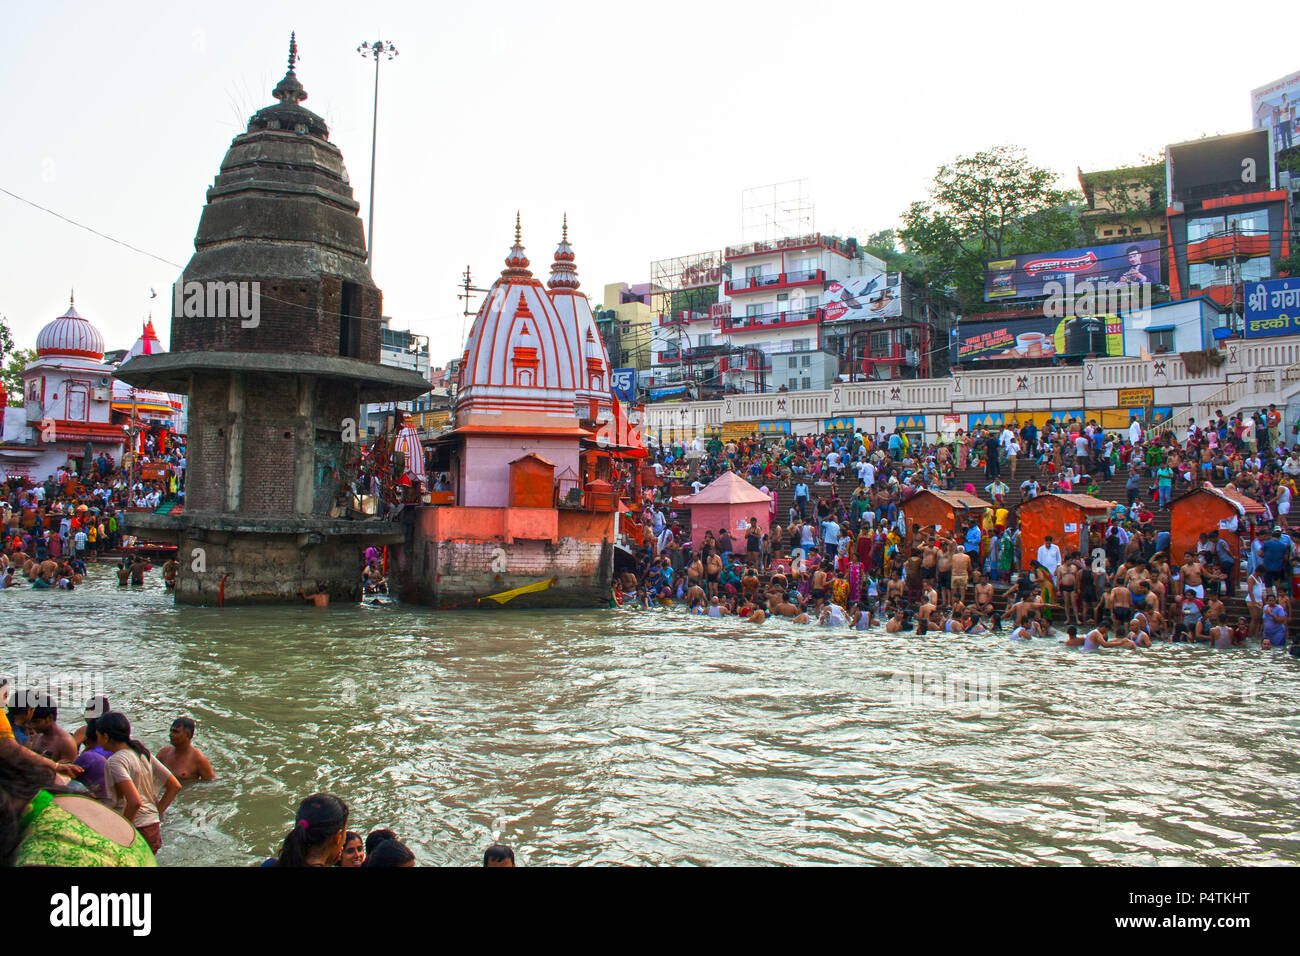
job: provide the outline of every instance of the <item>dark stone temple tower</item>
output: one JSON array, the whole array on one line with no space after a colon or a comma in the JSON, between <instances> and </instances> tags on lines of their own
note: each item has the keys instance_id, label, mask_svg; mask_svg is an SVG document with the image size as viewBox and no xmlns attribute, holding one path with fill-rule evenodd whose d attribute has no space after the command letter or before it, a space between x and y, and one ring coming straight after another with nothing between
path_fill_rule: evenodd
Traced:
<instances>
[{"instance_id":1,"label":"dark stone temple tower","mask_svg":"<svg viewBox=\"0 0 1300 956\"><path fill-rule=\"evenodd\" d=\"M177 541L181 570L176 599L182 603L267 603L301 600L297 592L325 585L335 598L356 599L360 591L361 549L368 544L401 539L396 522L346 519L339 495L357 439L364 434L362 403L406 400L424 393L430 387L418 373L380 365L381 294L369 271L363 225L341 156L321 118L300 105L308 97L295 74L296 42L291 38L288 72L272 92L278 102L252 115L246 132L234 138L207 197L195 239L195 251L175 288L170 352L134 357L115 373L128 384L189 395L186 498L181 514L129 514L128 532L148 539Z\"/></svg>"}]
</instances>

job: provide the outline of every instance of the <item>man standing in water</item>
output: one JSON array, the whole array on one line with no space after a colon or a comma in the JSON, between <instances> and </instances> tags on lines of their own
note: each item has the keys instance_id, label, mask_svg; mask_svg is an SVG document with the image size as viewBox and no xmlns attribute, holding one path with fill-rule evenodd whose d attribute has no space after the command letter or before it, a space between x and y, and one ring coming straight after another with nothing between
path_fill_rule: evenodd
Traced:
<instances>
[{"instance_id":1,"label":"man standing in water","mask_svg":"<svg viewBox=\"0 0 1300 956\"><path fill-rule=\"evenodd\" d=\"M178 717L171 726L169 736L171 745L161 749L157 755L159 760L182 783L195 780L215 780L215 774L207 758L191 743L197 726L195 721L186 717Z\"/></svg>"},{"instance_id":2,"label":"man standing in water","mask_svg":"<svg viewBox=\"0 0 1300 956\"><path fill-rule=\"evenodd\" d=\"M329 602L329 594L324 584L318 584L316 592L310 595L307 594L300 588L300 596L306 601L313 603L315 607L322 608L327 607Z\"/></svg>"}]
</instances>

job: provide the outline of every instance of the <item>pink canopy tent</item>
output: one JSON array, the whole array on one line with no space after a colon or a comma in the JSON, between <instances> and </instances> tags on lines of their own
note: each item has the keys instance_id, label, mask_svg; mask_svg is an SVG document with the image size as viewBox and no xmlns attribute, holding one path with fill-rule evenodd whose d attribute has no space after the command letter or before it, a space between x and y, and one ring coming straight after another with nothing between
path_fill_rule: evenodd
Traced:
<instances>
[{"instance_id":1,"label":"pink canopy tent","mask_svg":"<svg viewBox=\"0 0 1300 956\"><path fill-rule=\"evenodd\" d=\"M769 530L772 499L735 473L728 470L698 493L678 500L691 511L691 541L696 548L703 542L706 531L712 531L716 537L720 528L727 528L733 539L733 551L739 553L745 552L745 535L751 517L756 518L760 531L765 534Z\"/></svg>"}]
</instances>

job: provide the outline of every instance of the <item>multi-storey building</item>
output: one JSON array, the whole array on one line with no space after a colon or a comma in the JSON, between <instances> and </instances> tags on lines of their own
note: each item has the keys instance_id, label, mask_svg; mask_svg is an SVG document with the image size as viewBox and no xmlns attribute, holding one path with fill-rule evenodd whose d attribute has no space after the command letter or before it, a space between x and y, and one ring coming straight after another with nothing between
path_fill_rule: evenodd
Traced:
<instances>
[{"instance_id":1,"label":"multi-storey building","mask_svg":"<svg viewBox=\"0 0 1300 956\"><path fill-rule=\"evenodd\" d=\"M720 332L728 350L721 370L724 387L740 391L824 389L840 374L840 356L823 341L827 289L837 283L842 289L850 280L883 275L884 262L860 250L856 240L813 234L764 242L753 242L725 249L725 262L731 265L732 275L722 290L731 303L729 313L720 317Z\"/></svg>"},{"instance_id":2,"label":"multi-storey building","mask_svg":"<svg viewBox=\"0 0 1300 956\"><path fill-rule=\"evenodd\" d=\"M614 368L632 368L642 371L649 369L651 364L651 335L653 323L651 303L652 294L650 282L631 286L624 282L605 285L603 304L595 313L597 326Z\"/></svg>"},{"instance_id":3,"label":"multi-storey building","mask_svg":"<svg viewBox=\"0 0 1300 956\"><path fill-rule=\"evenodd\" d=\"M1129 237L1163 238L1166 230L1165 164L1160 163L1089 172L1077 169L1079 183L1087 204L1080 214L1080 220L1090 242L1113 243Z\"/></svg>"},{"instance_id":4,"label":"multi-storey building","mask_svg":"<svg viewBox=\"0 0 1300 956\"><path fill-rule=\"evenodd\" d=\"M1239 316L1244 302L1242 286L1274 277L1274 262L1291 254L1290 196L1287 190L1279 187L1268 129L1174 144L1167 149L1169 193L1168 220L1168 281L1172 299L1205 296Z\"/></svg>"}]
</instances>

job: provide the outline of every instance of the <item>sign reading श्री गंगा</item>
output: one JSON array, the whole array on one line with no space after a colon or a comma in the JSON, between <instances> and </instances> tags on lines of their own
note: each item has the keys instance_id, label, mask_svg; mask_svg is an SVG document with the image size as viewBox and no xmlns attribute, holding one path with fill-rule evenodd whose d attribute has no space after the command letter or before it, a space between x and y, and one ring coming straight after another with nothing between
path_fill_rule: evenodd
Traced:
<instances>
[{"instance_id":1,"label":"sign reading \u0936\u094d\u0930\u0940 \u0917\u0902\u0917\u093e","mask_svg":"<svg viewBox=\"0 0 1300 956\"><path fill-rule=\"evenodd\" d=\"M1300 279L1274 279L1246 285L1246 302L1244 336L1248 338L1280 335L1300 332Z\"/></svg>"}]
</instances>

